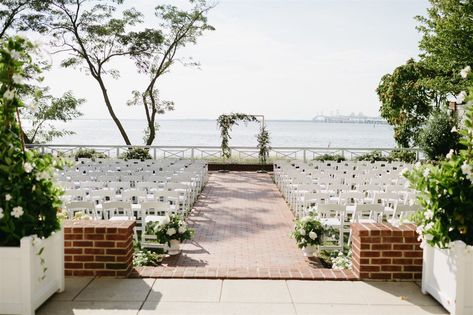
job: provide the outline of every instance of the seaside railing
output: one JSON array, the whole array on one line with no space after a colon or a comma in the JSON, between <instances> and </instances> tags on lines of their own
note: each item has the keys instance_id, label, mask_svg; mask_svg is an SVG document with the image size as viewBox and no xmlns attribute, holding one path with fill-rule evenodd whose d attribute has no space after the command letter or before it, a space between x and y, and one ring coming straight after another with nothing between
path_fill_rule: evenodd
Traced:
<instances>
[{"instance_id":1,"label":"seaside railing","mask_svg":"<svg viewBox=\"0 0 473 315\"><path fill-rule=\"evenodd\" d=\"M92 149L98 152L102 153L111 158L117 158L126 151L131 148L146 148L154 159L169 158L178 158L201 159L218 162L223 160L221 157L221 149L217 146L137 146L115 145L93 145L49 144L30 144L27 148L36 149L43 153L49 153L70 156L74 156L77 151L81 149ZM384 156L388 156L395 148L334 148L312 147L271 147L269 154L269 160L288 159L302 160L306 162L325 154L337 154L342 156L349 160L355 159L359 156L377 150ZM231 147L232 156L231 161L258 161L258 149L254 147L242 146ZM417 161L423 158L419 148L410 148L409 151L415 152Z\"/></svg>"}]
</instances>

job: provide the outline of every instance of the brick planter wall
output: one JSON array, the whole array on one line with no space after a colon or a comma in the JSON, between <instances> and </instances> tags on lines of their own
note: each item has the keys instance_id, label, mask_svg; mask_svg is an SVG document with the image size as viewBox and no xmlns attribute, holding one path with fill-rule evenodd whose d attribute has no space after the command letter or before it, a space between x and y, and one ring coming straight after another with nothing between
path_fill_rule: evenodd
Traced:
<instances>
[{"instance_id":1,"label":"brick planter wall","mask_svg":"<svg viewBox=\"0 0 473 315\"><path fill-rule=\"evenodd\" d=\"M417 239L416 229L415 225L407 224L396 227L386 224L352 224L352 257L353 269L355 276L362 280L370 279L391 280L410 280L421 279L422 271L422 250L419 245L421 244Z\"/></svg>"},{"instance_id":2,"label":"brick planter wall","mask_svg":"<svg viewBox=\"0 0 473 315\"><path fill-rule=\"evenodd\" d=\"M126 277L131 273L133 266L133 228L136 221L97 221L87 220L73 221L69 220L64 223L65 276L97 276L120 277Z\"/></svg>"}]
</instances>

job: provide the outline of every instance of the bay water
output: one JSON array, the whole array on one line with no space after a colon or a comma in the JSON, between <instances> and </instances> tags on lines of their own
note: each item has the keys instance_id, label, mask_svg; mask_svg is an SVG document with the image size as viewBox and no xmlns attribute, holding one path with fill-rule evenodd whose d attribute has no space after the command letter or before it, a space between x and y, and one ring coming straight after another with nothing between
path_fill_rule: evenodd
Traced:
<instances>
[{"instance_id":1,"label":"bay water","mask_svg":"<svg viewBox=\"0 0 473 315\"><path fill-rule=\"evenodd\" d=\"M266 124L270 134L271 146L280 147L362 148L390 148L395 146L392 127L384 124L330 123L324 123L309 121L269 120ZM180 119L178 120L159 120L160 125L154 145L161 146L220 146L220 131L215 120L202 120ZM77 119L66 123L55 122L54 125L59 128L64 128L75 132L76 134L52 140L54 144L89 145L119 145L125 144L113 120L104 120ZM259 123L241 124L232 128L230 146L256 146L257 142L256 138L259 128ZM122 122L133 144L139 145L143 144L143 131L146 125L145 120L123 120Z\"/></svg>"}]
</instances>

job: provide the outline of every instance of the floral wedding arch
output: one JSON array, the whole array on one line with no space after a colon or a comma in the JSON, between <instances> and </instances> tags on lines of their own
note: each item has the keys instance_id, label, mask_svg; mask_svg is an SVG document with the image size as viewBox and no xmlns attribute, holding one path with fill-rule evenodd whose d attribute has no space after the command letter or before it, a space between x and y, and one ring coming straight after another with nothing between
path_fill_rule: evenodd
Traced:
<instances>
[{"instance_id":1,"label":"floral wedding arch","mask_svg":"<svg viewBox=\"0 0 473 315\"><path fill-rule=\"evenodd\" d=\"M262 116L260 115L250 115L242 113L232 113L230 114L223 114L218 117L217 122L220 130L222 141L221 145L222 155L223 159L227 159L231 157L231 150L229 146L229 140L231 139L230 132L233 126L238 124L240 122L260 122L260 131L257 137L258 144L257 147L259 150L258 154L260 163L265 164L269 156L270 144L269 134L264 123L264 115L262 121L258 120L257 116Z\"/></svg>"}]
</instances>

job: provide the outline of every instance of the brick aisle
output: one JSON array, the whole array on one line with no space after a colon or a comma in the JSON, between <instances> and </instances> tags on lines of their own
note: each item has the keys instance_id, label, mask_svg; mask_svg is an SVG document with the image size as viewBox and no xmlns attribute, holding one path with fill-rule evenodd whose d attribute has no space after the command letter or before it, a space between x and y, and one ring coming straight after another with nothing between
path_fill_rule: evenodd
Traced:
<instances>
[{"instance_id":1,"label":"brick aisle","mask_svg":"<svg viewBox=\"0 0 473 315\"><path fill-rule=\"evenodd\" d=\"M197 278L296 279L355 279L351 271L335 271L324 269L319 260L314 258L307 259L297 247L294 239L289 236L293 228L293 216L269 175L247 172L232 172L230 173L212 173L208 183L190 216L188 222L196 231L193 241L184 244L182 254L164 259L163 266L135 268L134 277Z\"/></svg>"}]
</instances>

